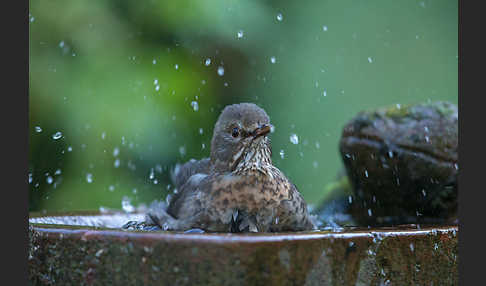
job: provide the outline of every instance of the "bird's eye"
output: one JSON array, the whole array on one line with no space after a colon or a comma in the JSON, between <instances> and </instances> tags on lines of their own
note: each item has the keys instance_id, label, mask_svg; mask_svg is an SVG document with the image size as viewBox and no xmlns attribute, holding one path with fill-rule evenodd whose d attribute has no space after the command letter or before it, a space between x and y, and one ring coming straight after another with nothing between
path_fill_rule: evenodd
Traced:
<instances>
[{"instance_id":1,"label":"bird's eye","mask_svg":"<svg viewBox=\"0 0 486 286\"><path fill-rule=\"evenodd\" d=\"M236 138L237 137L238 137L240 132L238 127L234 127L232 130L232 136Z\"/></svg>"}]
</instances>

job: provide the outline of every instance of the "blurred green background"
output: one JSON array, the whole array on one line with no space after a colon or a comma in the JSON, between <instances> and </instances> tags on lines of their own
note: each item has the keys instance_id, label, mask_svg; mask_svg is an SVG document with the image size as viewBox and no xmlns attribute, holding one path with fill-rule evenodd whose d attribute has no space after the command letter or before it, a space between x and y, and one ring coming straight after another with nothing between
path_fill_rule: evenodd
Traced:
<instances>
[{"instance_id":1,"label":"blurred green background","mask_svg":"<svg viewBox=\"0 0 486 286\"><path fill-rule=\"evenodd\" d=\"M325 186L335 178L342 165L338 152L338 143L343 125L360 111L398 103L403 104L442 100L458 103L458 2L453 0L413 1L214 1L92 1L31 1L29 13L29 210L74 210L108 208L122 209L122 199L134 206L164 198L172 189L169 173L176 163L208 156L213 125L224 105L240 102L254 102L266 110L276 128L271 136L274 162L298 187L308 203L317 204L325 195ZM296 134L299 142L289 140L292 134Z\"/></svg>"}]
</instances>

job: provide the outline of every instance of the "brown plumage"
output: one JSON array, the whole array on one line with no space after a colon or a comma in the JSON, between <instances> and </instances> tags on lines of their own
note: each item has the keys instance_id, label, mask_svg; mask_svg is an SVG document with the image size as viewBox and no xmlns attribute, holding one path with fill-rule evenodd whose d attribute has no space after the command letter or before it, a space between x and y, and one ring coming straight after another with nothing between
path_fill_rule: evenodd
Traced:
<instances>
[{"instance_id":1,"label":"brown plumage","mask_svg":"<svg viewBox=\"0 0 486 286\"><path fill-rule=\"evenodd\" d=\"M147 213L147 223L155 224L166 230L187 230L193 228L222 232L258 231L263 232L311 230L315 228L307 209L307 205L296 188L279 169L273 166L271 158L271 145L268 137L271 127L269 118L265 111L256 105L249 102L227 106L222 112L214 128L210 157L198 161L192 160L176 168L173 173L173 180L177 191L170 201L167 208L162 207L154 208Z\"/></svg>"}]
</instances>

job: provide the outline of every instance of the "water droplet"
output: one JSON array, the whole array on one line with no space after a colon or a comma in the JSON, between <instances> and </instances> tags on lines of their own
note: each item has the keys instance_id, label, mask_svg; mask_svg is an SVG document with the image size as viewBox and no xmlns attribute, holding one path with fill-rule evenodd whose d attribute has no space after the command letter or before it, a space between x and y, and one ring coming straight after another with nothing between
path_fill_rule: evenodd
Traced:
<instances>
[{"instance_id":1,"label":"water droplet","mask_svg":"<svg viewBox=\"0 0 486 286\"><path fill-rule=\"evenodd\" d=\"M92 183L93 179L93 175L91 173L87 173L86 176L86 180L88 183Z\"/></svg>"},{"instance_id":2,"label":"water droplet","mask_svg":"<svg viewBox=\"0 0 486 286\"><path fill-rule=\"evenodd\" d=\"M457 171L458 169L458 164L456 163L455 162L454 167Z\"/></svg>"},{"instance_id":3,"label":"water droplet","mask_svg":"<svg viewBox=\"0 0 486 286\"><path fill-rule=\"evenodd\" d=\"M424 197L426 196L426 192L423 188L422 190L422 193Z\"/></svg>"},{"instance_id":4,"label":"water droplet","mask_svg":"<svg viewBox=\"0 0 486 286\"><path fill-rule=\"evenodd\" d=\"M368 215L371 216L372 216L372 210L370 209L368 209Z\"/></svg>"},{"instance_id":5,"label":"water droplet","mask_svg":"<svg viewBox=\"0 0 486 286\"><path fill-rule=\"evenodd\" d=\"M115 186L114 185L110 185L108 189L109 189L110 192L113 192L115 190Z\"/></svg>"},{"instance_id":6,"label":"water droplet","mask_svg":"<svg viewBox=\"0 0 486 286\"><path fill-rule=\"evenodd\" d=\"M281 158L284 159L285 155L284 150L280 150L280 152L279 153Z\"/></svg>"},{"instance_id":7,"label":"water droplet","mask_svg":"<svg viewBox=\"0 0 486 286\"><path fill-rule=\"evenodd\" d=\"M327 95L327 91L325 89L323 92L323 96L326 97Z\"/></svg>"},{"instance_id":8,"label":"water droplet","mask_svg":"<svg viewBox=\"0 0 486 286\"><path fill-rule=\"evenodd\" d=\"M131 205L131 199L126 196L125 195L122 199L122 209L126 212L133 212L135 209L133 205Z\"/></svg>"},{"instance_id":9,"label":"water droplet","mask_svg":"<svg viewBox=\"0 0 486 286\"><path fill-rule=\"evenodd\" d=\"M101 136L102 140L104 140L106 136L106 133L104 132L102 132Z\"/></svg>"},{"instance_id":10,"label":"water droplet","mask_svg":"<svg viewBox=\"0 0 486 286\"><path fill-rule=\"evenodd\" d=\"M32 183L33 179L32 173L29 173L28 176L28 180L29 184Z\"/></svg>"},{"instance_id":11,"label":"water droplet","mask_svg":"<svg viewBox=\"0 0 486 286\"><path fill-rule=\"evenodd\" d=\"M65 44L64 41L62 41L59 43L59 47L62 48L63 48Z\"/></svg>"},{"instance_id":12,"label":"water droplet","mask_svg":"<svg viewBox=\"0 0 486 286\"><path fill-rule=\"evenodd\" d=\"M208 57L205 61L205 65L208 66L211 64L211 59L209 58Z\"/></svg>"},{"instance_id":13,"label":"water droplet","mask_svg":"<svg viewBox=\"0 0 486 286\"><path fill-rule=\"evenodd\" d=\"M179 68L178 64L174 64L176 65L174 66L177 71Z\"/></svg>"},{"instance_id":14,"label":"water droplet","mask_svg":"<svg viewBox=\"0 0 486 286\"><path fill-rule=\"evenodd\" d=\"M373 59L370 57L368 57L368 62L371 63L373 62Z\"/></svg>"},{"instance_id":15,"label":"water droplet","mask_svg":"<svg viewBox=\"0 0 486 286\"><path fill-rule=\"evenodd\" d=\"M401 105L400 104L396 104L396 108L399 109L401 109Z\"/></svg>"},{"instance_id":16,"label":"water droplet","mask_svg":"<svg viewBox=\"0 0 486 286\"><path fill-rule=\"evenodd\" d=\"M180 156L184 156L186 154L186 150L185 146L181 146L180 148L179 146L179 153L182 155Z\"/></svg>"},{"instance_id":17,"label":"water droplet","mask_svg":"<svg viewBox=\"0 0 486 286\"><path fill-rule=\"evenodd\" d=\"M349 204L351 204L353 199L352 200L352 196L348 196L348 200Z\"/></svg>"},{"instance_id":18,"label":"water droplet","mask_svg":"<svg viewBox=\"0 0 486 286\"><path fill-rule=\"evenodd\" d=\"M327 31L328 29L329 28L325 25L322 27L323 31Z\"/></svg>"},{"instance_id":19,"label":"water droplet","mask_svg":"<svg viewBox=\"0 0 486 286\"><path fill-rule=\"evenodd\" d=\"M149 179L152 180L154 179L154 169L152 168L151 167L149 175Z\"/></svg>"},{"instance_id":20,"label":"water droplet","mask_svg":"<svg viewBox=\"0 0 486 286\"><path fill-rule=\"evenodd\" d=\"M316 168L318 167L318 162L317 161L313 161L313 167Z\"/></svg>"},{"instance_id":21,"label":"water droplet","mask_svg":"<svg viewBox=\"0 0 486 286\"><path fill-rule=\"evenodd\" d=\"M155 79L154 81L154 85L157 85L158 83L158 79Z\"/></svg>"},{"instance_id":22,"label":"water droplet","mask_svg":"<svg viewBox=\"0 0 486 286\"><path fill-rule=\"evenodd\" d=\"M428 144L429 140L429 137L427 136L425 136L425 140Z\"/></svg>"},{"instance_id":23,"label":"water droplet","mask_svg":"<svg viewBox=\"0 0 486 286\"><path fill-rule=\"evenodd\" d=\"M48 184L52 184L53 180L54 179L50 176L49 175L46 179L46 181Z\"/></svg>"},{"instance_id":24,"label":"water droplet","mask_svg":"<svg viewBox=\"0 0 486 286\"><path fill-rule=\"evenodd\" d=\"M414 247L413 243L410 243L410 248L412 252L414 251Z\"/></svg>"},{"instance_id":25,"label":"water droplet","mask_svg":"<svg viewBox=\"0 0 486 286\"><path fill-rule=\"evenodd\" d=\"M293 144L297 144L299 143L299 139L297 135L295 134L291 134L290 138L290 142Z\"/></svg>"},{"instance_id":26,"label":"water droplet","mask_svg":"<svg viewBox=\"0 0 486 286\"><path fill-rule=\"evenodd\" d=\"M283 15L280 13L278 13L276 18L280 23L283 19Z\"/></svg>"},{"instance_id":27,"label":"water droplet","mask_svg":"<svg viewBox=\"0 0 486 286\"><path fill-rule=\"evenodd\" d=\"M55 140L60 139L62 137L62 133L58 131L57 133L56 131L56 133L52 135L52 138Z\"/></svg>"},{"instance_id":28,"label":"water droplet","mask_svg":"<svg viewBox=\"0 0 486 286\"><path fill-rule=\"evenodd\" d=\"M364 174L365 172L365 176L367 179L369 175L367 170L365 170Z\"/></svg>"},{"instance_id":29,"label":"water droplet","mask_svg":"<svg viewBox=\"0 0 486 286\"><path fill-rule=\"evenodd\" d=\"M156 59L153 59L152 63L155 65L156 63Z\"/></svg>"},{"instance_id":30,"label":"water droplet","mask_svg":"<svg viewBox=\"0 0 486 286\"><path fill-rule=\"evenodd\" d=\"M201 134L202 136L203 132L203 128L199 128L199 134Z\"/></svg>"},{"instance_id":31,"label":"water droplet","mask_svg":"<svg viewBox=\"0 0 486 286\"><path fill-rule=\"evenodd\" d=\"M270 61L273 65L274 64L276 63L276 59L273 55L270 59Z\"/></svg>"},{"instance_id":32,"label":"water droplet","mask_svg":"<svg viewBox=\"0 0 486 286\"><path fill-rule=\"evenodd\" d=\"M156 85L155 88L156 91L159 91L160 87L160 85Z\"/></svg>"},{"instance_id":33,"label":"water droplet","mask_svg":"<svg viewBox=\"0 0 486 286\"><path fill-rule=\"evenodd\" d=\"M191 105L194 111L198 111L199 108L198 103L197 101L193 101L192 100Z\"/></svg>"},{"instance_id":34,"label":"water droplet","mask_svg":"<svg viewBox=\"0 0 486 286\"><path fill-rule=\"evenodd\" d=\"M243 30L240 30L239 32L238 30L237 37L239 39L243 38L244 34Z\"/></svg>"},{"instance_id":35,"label":"water droplet","mask_svg":"<svg viewBox=\"0 0 486 286\"><path fill-rule=\"evenodd\" d=\"M118 147L115 147L113 151L113 156L116 157L119 155L119 151L120 152Z\"/></svg>"},{"instance_id":36,"label":"water droplet","mask_svg":"<svg viewBox=\"0 0 486 286\"><path fill-rule=\"evenodd\" d=\"M224 67L220 66L219 66L217 70L217 72L219 76L223 76L225 71L224 72Z\"/></svg>"},{"instance_id":37,"label":"water droplet","mask_svg":"<svg viewBox=\"0 0 486 286\"><path fill-rule=\"evenodd\" d=\"M40 126L35 126L35 131L38 133L42 132L42 130Z\"/></svg>"},{"instance_id":38,"label":"water droplet","mask_svg":"<svg viewBox=\"0 0 486 286\"><path fill-rule=\"evenodd\" d=\"M57 169L54 174L55 175L60 175L61 173L61 169Z\"/></svg>"},{"instance_id":39,"label":"water droplet","mask_svg":"<svg viewBox=\"0 0 486 286\"><path fill-rule=\"evenodd\" d=\"M67 152L71 152L72 151L72 147L70 145L67 150L69 151Z\"/></svg>"},{"instance_id":40,"label":"water droplet","mask_svg":"<svg viewBox=\"0 0 486 286\"><path fill-rule=\"evenodd\" d=\"M120 160L118 159L117 158L114 162L114 167L117 168L120 166Z\"/></svg>"}]
</instances>

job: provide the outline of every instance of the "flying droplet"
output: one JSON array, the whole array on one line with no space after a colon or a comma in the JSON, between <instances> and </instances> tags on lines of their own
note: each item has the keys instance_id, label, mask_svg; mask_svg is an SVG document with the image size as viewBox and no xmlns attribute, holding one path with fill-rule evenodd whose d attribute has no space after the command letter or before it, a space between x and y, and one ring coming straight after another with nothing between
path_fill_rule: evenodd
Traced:
<instances>
[{"instance_id":1,"label":"flying droplet","mask_svg":"<svg viewBox=\"0 0 486 286\"><path fill-rule=\"evenodd\" d=\"M197 101L193 101L192 100L191 105L194 111L198 111L199 107L199 106Z\"/></svg>"},{"instance_id":2,"label":"flying droplet","mask_svg":"<svg viewBox=\"0 0 486 286\"><path fill-rule=\"evenodd\" d=\"M87 173L86 176L86 180L88 183L92 183L93 181L93 175L91 173Z\"/></svg>"},{"instance_id":3,"label":"flying droplet","mask_svg":"<svg viewBox=\"0 0 486 286\"><path fill-rule=\"evenodd\" d=\"M56 132L56 133L52 135L52 138L55 140L60 139L62 137L62 133L60 132Z\"/></svg>"},{"instance_id":4,"label":"flying droplet","mask_svg":"<svg viewBox=\"0 0 486 286\"><path fill-rule=\"evenodd\" d=\"M281 158L284 159L285 155L284 150L280 150L280 154L279 152Z\"/></svg>"},{"instance_id":5,"label":"flying droplet","mask_svg":"<svg viewBox=\"0 0 486 286\"><path fill-rule=\"evenodd\" d=\"M217 72L219 76L223 76L225 71L224 72L224 67L220 66L219 66L217 70Z\"/></svg>"},{"instance_id":6,"label":"flying droplet","mask_svg":"<svg viewBox=\"0 0 486 286\"><path fill-rule=\"evenodd\" d=\"M373 62L373 59L370 57L368 57L368 62L371 63Z\"/></svg>"},{"instance_id":7,"label":"flying droplet","mask_svg":"<svg viewBox=\"0 0 486 286\"><path fill-rule=\"evenodd\" d=\"M283 15L280 13L278 13L276 19L277 17L277 19L280 23L283 19Z\"/></svg>"},{"instance_id":8,"label":"flying droplet","mask_svg":"<svg viewBox=\"0 0 486 286\"><path fill-rule=\"evenodd\" d=\"M120 152L118 147L115 147L113 151L113 156L116 157L119 155L119 151Z\"/></svg>"},{"instance_id":9,"label":"flying droplet","mask_svg":"<svg viewBox=\"0 0 486 286\"><path fill-rule=\"evenodd\" d=\"M149 179L152 180L153 180L155 176L154 175L154 170L152 167L150 170Z\"/></svg>"},{"instance_id":10,"label":"flying droplet","mask_svg":"<svg viewBox=\"0 0 486 286\"><path fill-rule=\"evenodd\" d=\"M42 130L40 126L35 126L35 131L38 133L42 132Z\"/></svg>"},{"instance_id":11,"label":"flying droplet","mask_svg":"<svg viewBox=\"0 0 486 286\"><path fill-rule=\"evenodd\" d=\"M209 58L208 57L205 61L205 65L208 66L211 64L211 59Z\"/></svg>"},{"instance_id":12,"label":"flying droplet","mask_svg":"<svg viewBox=\"0 0 486 286\"><path fill-rule=\"evenodd\" d=\"M323 31L327 31L328 29L329 28L325 25L322 27Z\"/></svg>"},{"instance_id":13,"label":"flying droplet","mask_svg":"<svg viewBox=\"0 0 486 286\"><path fill-rule=\"evenodd\" d=\"M291 134L290 138L290 142L294 144L298 144L299 143L299 139L297 135L295 134Z\"/></svg>"},{"instance_id":14,"label":"flying droplet","mask_svg":"<svg viewBox=\"0 0 486 286\"><path fill-rule=\"evenodd\" d=\"M175 64L175 69L178 70L179 68L178 64Z\"/></svg>"},{"instance_id":15,"label":"flying droplet","mask_svg":"<svg viewBox=\"0 0 486 286\"><path fill-rule=\"evenodd\" d=\"M243 30L240 30L239 32L238 30L237 37L239 39L243 38L244 34Z\"/></svg>"},{"instance_id":16,"label":"flying droplet","mask_svg":"<svg viewBox=\"0 0 486 286\"><path fill-rule=\"evenodd\" d=\"M50 176L49 175L46 179L46 181L48 184L52 184L53 180L54 179Z\"/></svg>"},{"instance_id":17,"label":"flying droplet","mask_svg":"<svg viewBox=\"0 0 486 286\"><path fill-rule=\"evenodd\" d=\"M276 63L276 59L273 55L270 59L271 63L274 64Z\"/></svg>"}]
</instances>

